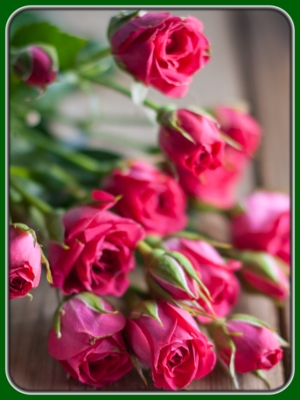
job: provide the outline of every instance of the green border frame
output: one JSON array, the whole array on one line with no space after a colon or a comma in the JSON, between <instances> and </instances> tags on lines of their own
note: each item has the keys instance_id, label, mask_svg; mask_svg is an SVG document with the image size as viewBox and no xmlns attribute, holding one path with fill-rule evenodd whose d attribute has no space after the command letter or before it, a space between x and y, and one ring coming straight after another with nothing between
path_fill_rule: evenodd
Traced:
<instances>
[{"instance_id":1,"label":"green border frame","mask_svg":"<svg viewBox=\"0 0 300 400\"><path fill-rule=\"evenodd\" d=\"M297 62L297 54L296 50L297 38L297 28L299 25L300 14L295 4L290 3L282 0L267 4L263 2L251 2L244 4L232 0L229 4L220 2L216 3L207 1L203 4L193 0L183 6L180 2L165 0L163 6L167 7L174 6L181 7L238 6L249 7L258 6L273 7L288 14L294 25L294 75ZM66 0L63 4L45 4L33 2L29 6L21 0L6 3L2 8L1 17L1 23L4 31L9 17L22 7L41 6L57 7L80 6L84 7L95 6L101 7L102 6L110 7L117 6L141 6L140 2L113 1L109 4L101 0L97 2L90 1L89 4L83 4L75 0L72 2ZM5 295L4 297L4 306L2 309L2 319L3 323L1 333L3 348L1 355L1 363L3 372L0 377L2 393L12 399L18 399L22 398L26 395L19 392L10 385L5 372L5 333L6 329L5 312ZM3 202L4 213L2 215L3 236L2 245L2 254L5 254L6 246L6 233L5 229L7 217L6 210L7 200L6 202L7 191L5 187L7 170L6 165L7 160L6 147L6 136L4 133L2 141L2 158L5 162L2 175L4 191ZM297 395L296 370L296 336L295 334L297 326L296 321L294 321L294 374L288 386L279 393L271 394L277 398L284 399ZM247 395L265 396L267 394L251 393L240 394L228 393L213 394L213 395L198 393L174 393L168 394L147 394L147 396L155 396L159 398L166 398L166 396L193 396L197 395L211 399L221 395L234 395L235 398ZM295 186L295 176L292 176L292 193L294 229L294 243L296 243L295 229L296 219L295 200L297 192ZM294 139L291 144L292 164L292 175L295 175L297 166L295 155L297 147L296 134L294 133ZM66 394L47 393L43 394L29 394L37 397L41 397L54 395L63 398L67 395L79 395L88 397L88 394L80 394L71 392ZM111 394L98 392L99 396L111 399L126 395L121 393ZM294 104L293 118L297 114L295 90L296 80L294 76L293 87L294 97L295 95ZM5 126L6 118L6 98L4 98L3 111L3 126ZM156 0L151 1L143 6L162 6L160 2ZM297 297L297 293L294 293L294 316L296 315L295 310ZM5 294L5 284L6 280L4 267L3 292ZM297 281L294 267L294 287L296 287ZM5 92L6 78L4 78L2 84ZM5 41L2 41L3 51L5 55ZM5 63L2 63L3 73L5 77ZM137 398L146 394L145 393L135 395ZM294 132L296 131L296 122L294 119ZM4 257L4 265L6 265L6 261ZM295 264L295 255L294 257L294 266Z\"/></svg>"}]
</instances>

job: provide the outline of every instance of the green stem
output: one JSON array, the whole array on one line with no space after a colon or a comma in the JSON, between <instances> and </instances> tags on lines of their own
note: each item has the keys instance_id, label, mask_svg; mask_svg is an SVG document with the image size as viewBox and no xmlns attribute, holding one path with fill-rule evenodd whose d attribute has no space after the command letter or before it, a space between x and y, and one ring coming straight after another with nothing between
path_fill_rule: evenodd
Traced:
<instances>
[{"instance_id":1,"label":"green stem","mask_svg":"<svg viewBox=\"0 0 300 400\"><path fill-rule=\"evenodd\" d=\"M31 194L22 186L11 176L10 179L10 183L13 188L20 193L21 196L27 201L36 207L42 212L46 214L50 213L54 210L53 209L50 205L43 201L37 198Z\"/></svg>"},{"instance_id":2,"label":"green stem","mask_svg":"<svg viewBox=\"0 0 300 400\"><path fill-rule=\"evenodd\" d=\"M145 241L141 241L139 242L137 247L140 252L141 252L141 254L145 256L149 254L153 251L152 247L150 247Z\"/></svg>"},{"instance_id":3,"label":"green stem","mask_svg":"<svg viewBox=\"0 0 300 400\"><path fill-rule=\"evenodd\" d=\"M29 130L25 133L31 141L37 146L56 154L81 168L90 172L101 174L106 174L110 172L114 167L115 163L108 162L100 163L90 157L75 151L71 151L67 149L61 144L59 142L49 138L35 130Z\"/></svg>"},{"instance_id":4,"label":"green stem","mask_svg":"<svg viewBox=\"0 0 300 400\"><path fill-rule=\"evenodd\" d=\"M109 47L102 49L97 52L94 54L87 60L81 63L80 68L87 66L85 65L89 65L92 63L97 62L101 60L110 56L111 56L111 48Z\"/></svg>"},{"instance_id":5,"label":"green stem","mask_svg":"<svg viewBox=\"0 0 300 400\"><path fill-rule=\"evenodd\" d=\"M89 80L95 83L97 83L103 86L110 88L119 92L130 98L131 98L131 91L115 82L111 81L98 79L83 75L82 74L83 78L84 78ZM152 109L157 112L160 110L161 106L158 105L151 101L147 99L145 99L143 103L147 107Z\"/></svg>"}]
</instances>

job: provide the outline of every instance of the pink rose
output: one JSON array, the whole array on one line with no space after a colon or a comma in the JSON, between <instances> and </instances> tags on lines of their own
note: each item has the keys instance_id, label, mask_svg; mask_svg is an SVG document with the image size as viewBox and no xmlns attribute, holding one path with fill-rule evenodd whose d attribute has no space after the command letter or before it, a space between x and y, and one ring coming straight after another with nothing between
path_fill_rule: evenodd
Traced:
<instances>
[{"instance_id":1,"label":"pink rose","mask_svg":"<svg viewBox=\"0 0 300 400\"><path fill-rule=\"evenodd\" d=\"M167 250L178 251L188 258L197 272L202 282L206 287L210 293L212 300L211 306L215 314L220 317L226 316L231 310L238 300L240 291L240 286L238 281L233 272L235 270L240 268L241 264L237 261L231 261L225 262L214 248L206 242L199 240L194 240L182 238L172 238L163 243ZM205 309L208 314L212 314L207 304L200 298L196 301ZM209 317L198 316L197 318L203 323L212 322Z\"/></svg>"},{"instance_id":2,"label":"pink rose","mask_svg":"<svg viewBox=\"0 0 300 400\"><path fill-rule=\"evenodd\" d=\"M104 184L105 190L115 195L121 195L122 197L117 203L115 207L118 213L125 217L131 218L141 224L148 233L163 235L174 233L184 228L186 224L187 220L185 212L186 204L185 196L177 182L171 177L162 173L152 165L142 161L136 161L128 163L128 167L124 169L117 169L109 176Z\"/></svg>"},{"instance_id":3,"label":"pink rose","mask_svg":"<svg viewBox=\"0 0 300 400\"><path fill-rule=\"evenodd\" d=\"M13 65L16 73L25 83L32 86L36 86L40 87L48 85L55 81L57 73L57 68L53 60L48 52L43 48L36 46L30 46L25 49L19 53Z\"/></svg>"},{"instance_id":4,"label":"pink rose","mask_svg":"<svg viewBox=\"0 0 300 400\"><path fill-rule=\"evenodd\" d=\"M282 260L265 252L246 251L240 253L240 258L243 263L243 267L241 271L241 274L247 284L251 286L251 288L272 298L281 302L287 298L289 294L289 280L288 276L289 268Z\"/></svg>"},{"instance_id":5,"label":"pink rose","mask_svg":"<svg viewBox=\"0 0 300 400\"><path fill-rule=\"evenodd\" d=\"M195 113L186 109L180 109L176 111L170 112L163 110L159 115L158 119L161 124L159 135L159 140L160 148L175 165L188 171L197 177L208 169L214 170L222 165L223 157L224 142L221 138L219 131L215 122L209 117Z\"/></svg>"},{"instance_id":6,"label":"pink rose","mask_svg":"<svg viewBox=\"0 0 300 400\"><path fill-rule=\"evenodd\" d=\"M237 188L243 176L244 169L248 163L248 158L242 153L229 146L225 146L224 165L222 165L215 170L206 170L201 176L201 180L190 172L182 168L177 168L177 172L179 177L179 182L186 194L191 196L199 201L221 209L228 209L234 206L237 201Z\"/></svg>"},{"instance_id":7,"label":"pink rose","mask_svg":"<svg viewBox=\"0 0 300 400\"><path fill-rule=\"evenodd\" d=\"M30 231L26 231L16 226L11 225L9 232L10 236L9 251L9 293L10 299L20 298L26 296L32 289L37 287L39 283L41 274L41 260L42 254L38 243L35 243L35 239Z\"/></svg>"},{"instance_id":8,"label":"pink rose","mask_svg":"<svg viewBox=\"0 0 300 400\"><path fill-rule=\"evenodd\" d=\"M64 294L76 293L84 291L90 291L100 295L108 295L121 296L130 284L127 275L134 267L134 261L133 252L138 242L143 239L144 233L141 227L132 220L123 218L108 211L107 208L112 207L115 203L114 197L105 192L94 191L95 204L78 206L71 209L64 215L63 222L65 229L65 244L69 247L66 249L55 243L51 243L49 247L49 254L54 286L62 289Z\"/></svg>"},{"instance_id":9,"label":"pink rose","mask_svg":"<svg viewBox=\"0 0 300 400\"><path fill-rule=\"evenodd\" d=\"M60 314L55 316L60 319L60 331L56 332L55 328L51 329L48 341L48 351L51 356L59 361L63 368L74 378L85 384L91 385L100 388L113 382L119 379L132 368L131 359L126 349L122 335L122 331L126 323L125 317L121 313L113 314L113 309L107 302L89 293L82 293L63 303Z\"/></svg>"},{"instance_id":10,"label":"pink rose","mask_svg":"<svg viewBox=\"0 0 300 400\"><path fill-rule=\"evenodd\" d=\"M214 116L218 121L220 125L220 130L226 134L231 138L237 142L242 146L242 152L246 154L251 157L254 153L259 145L261 134L261 130L258 124L250 115L243 111L238 109L231 108L224 106L218 106L214 111Z\"/></svg>"},{"instance_id":11,"label":"pink rose","mask_svg":"<svg viewBox=\"0 0 300 400\"><path fill-rule=\"evenodd\" d=\"M212 345L208 340L206 336L201 333L194 320L189 313L166 302L151 302L146 302L147 306L141 306L132 312L131 317L126 326L126 334L129 345L138 360L152 370L152 376L155 386L161 388L168 390L175 390L184 388L194 379L199 379L211 372L214 367L216 360L215 354L212 349ZM147 307L151 309L156 317L151 316L147 311Z\"/></svg>"},{"instance_id":12,"label":"pink rose","mask_svg":"<svg viewBox=\"0 0 300 400\"><path fill-rule=\"evenodd\" d=\"M274 367L283 357L283 352L280 346L279 339L277 335L269 329L264 326L259 326L250 322L237 320L232 319L226 323L226 327L229 333L234 332L240 332L242 336L232 335L229 337L234 343L236 350L234 362L235 371L242 374L253 371L260 370L268 370ZM213 339L218 353L221 359L229 366L230 359L232 351L229 344L229 338L220 325L214 330Z\"/></svg>"},{"instance_id":13,"label":"pink rose","mask_svg":"<svg viewBox=\"0 0 300 400\"><path fill-rule=\"evenodd\" d=\"M125 69L148 86L152 86L170 97L182 97L186 94L193 75L207 64L210 58L209 49L209 41L203 34L203 24L193 17L181 18L165 12L149 12L143 13L132 12L132 15L115 17L111 20L108 32L110 40L112 52L117 62Z\"/></svg>"},{"instance_id":14,"label":"pink rose","mask_svg":"<svg viewBox=\"0 0 300 400\"><path fill-rule=\"evenodd\" d=\"M240 249L263 250L271 254L276 255L288 263L290 262L290 201L289 196L281 193L261 191L257 191L246 198L243 205L245 209L245 212L234 217L231 224L233 241L234 245Z\"/></svg>"}]
</instances>

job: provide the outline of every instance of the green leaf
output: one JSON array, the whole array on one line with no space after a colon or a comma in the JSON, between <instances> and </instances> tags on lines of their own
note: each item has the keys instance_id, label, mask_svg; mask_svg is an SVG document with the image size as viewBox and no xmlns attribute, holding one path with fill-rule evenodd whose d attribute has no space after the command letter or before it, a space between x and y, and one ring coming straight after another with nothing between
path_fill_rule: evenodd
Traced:
<instances>
[{"instance_id":1,"label":"green leaf","mask_svg":"<svg viewBox=\"0 0 300 400\"><path fill-rule=\"evenodd\" d=\"M142 104L146 98L148 93L149 89L144 83L135 80L132 84L131 87L131 97L133 104L137 106Z\"/></svg>"},{"instance_id":2,"label":"green leaf","mask_svg":"<svg viewBox=\"0 0 300 400\"><path fill-rule=\"evenodd\" d=\"M153 318L158 321L161 326L163 326L163 324L160 318L159 319L157 303L153 300L148 300L140 303L136 306L135 306L133 311L134 315L133 315L132 319L137 319L142 315L147 315Z\"/></svg>"},{"instance_id":3,"label":"green leaf","mask_svg":"<svg viewBox=\"0 0 300 400\"><path fill-rule=\"evenodd\" d=\"M113 311L109 311L104 308L104 305L101 298L96 295L92 293L87 292L83 292L78 295L76 295L76 298L80 299L82 301L90 308L95 311L105 314L117 314L118 312L117 310Z\"/></svg>"},{"instance_id":4,"label":"green leaf","mask_svg":"<svg viewBox=\"0 0 300 400\"><path fill-rule=\"evenodd\" d=\"M70 69L74 67L77 54L84 46L87 42L85 39L76 37L62 32L59 28L47 22L39 22L37 23L33 23L29 25L23 26L17 30L12 39L10 46L21 47L37 43L37 42L47 44L52 46L56 49L58 56L60 70Z\"/></svg>"},{"instance_id":5,"label":"green leaf","mask_svg":"<svg viewBox=\"0 0 300 400\"><path fill-rule=\"evenodd\" d=\"M45 214L45 221L49 236L49 239L60 244L62 247L67 248L67 247L64 243L64 226L62 220L62 216L64 215L65 211L66 210L60 209L55 209L49 213Z\"/></svg>"}]
</instances>

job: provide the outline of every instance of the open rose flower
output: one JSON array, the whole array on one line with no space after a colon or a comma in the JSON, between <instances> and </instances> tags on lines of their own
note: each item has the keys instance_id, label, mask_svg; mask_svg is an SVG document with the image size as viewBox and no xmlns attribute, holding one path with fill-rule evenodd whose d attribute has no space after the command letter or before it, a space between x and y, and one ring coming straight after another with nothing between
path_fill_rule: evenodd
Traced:
<instances>
[{"instance_id":1,"label":"open rose flower","mask_svg":"<svg viewBox=\"0 0 300 400\"><path fill-rule=\"evenodd\" d=\"M262 191L257 191L246 198L243 205L246 212L236 215L231 222L233 242L237 248L241 249L262 250L279 257L284 261L289 264L290 260L290 200L288 195L282 193Z\"/></svg>"},{"instance_id":2,"label":"open rose flower","mask_svg":"<svg viewBox=\"0 0 300 400\"><path fill-rule=\"evenodd\" d=\"M132 12L127 14L123 13L119 16L112 18L108 32L111 45L112 53L120 66L130 72L133 76L146 84L154 87L170 97L182 97L187 93L189 85L192 81L192 76L203 67L210 59L208 39L203 34L203 24L198 20L192 17L182 18L166 12Z\"/></svg>"},{"instance_id":3,"label":"open rose flower","mask_svg":"<svg viewBox=\"0 0 300 400\"><path fill-rule=\"evenodd\" d=\"M9 229L9 295L10 299L20 298L26 296L32 289L37 287L39 283L41 274L41 260L42 256L40 247L38 243L35 243L35 239L29 229L27 230L21 229L20 227L11 225Z\"/></svg>"},{"instance_id":4,"label":"open rose flower","mask_svg":"<svg viewBox=\"0 0 300 400\"><path fill-rule=\"evenodd\" d=\"M191 262L201 281L207 288L211 296L212 300L211 304L214 314L220 317L226 316L231 310L238 300L240 291L240 286L238 281L233 272L241 267L240 262L230 260L226 263L215 249L209 243L199 240L194 240L182 238L173 238L163 242L166 249L182 253ZM205 309L208 314L212 314L211 310L203 299L200 298L196 301ZM209 317L198 316L197 318L203 323L212 322Z\"/></svg>"},{"instance_id":5,"label":"open rose flower","mask_svg":"<svg viewBox=\"0 0 300 400\"><path fill-rule=\"evenodd\" d=\"M78 206L71 209L64 215L63 222L65 229L65 242L67 249L62 248L59 244L51 243L49 247L49 254L54 286L61 288L64 294L76 293L84 291L89 291L101 295L108 295L121 296L130 284L127 275L134 267L134 261L133 252L138 242L143 239L144 235L143 229L135 222L129 219L123 218L106 210L115 204L115 198L106 192L94 191L95 204Z\"/></svg>"},{"instance_id":6,"label":"open rose flower","mask_svg":"<svg viewBox=\"0 0 300 400\"><path fill-rule=\"evenodd\" d=\"M17 56L13 64L14 70L19 77L27 84L31 86L42 87L50 84L54 82L56 78L57 72L57 63L46 49L46 45L45 48L33 45L22 50Z\"/></svg>"},{"instance_id":7,"label":"open rose flower","mask_svg":"<svg viewBox=\"0 0 300 400\"><path fill-rule=\"evenodd\" d=\"M204 171L209 169L214 170L222 165L223 157L224 142L221 137L216 123L210 117L185 109L179 109L175 111L161 111L158 117L161 126L159 134L159 140L160 148L175 165L188 171L198 178Z\"/></svg>"},{"instance_id":8,"label":"open rose flower","mask_svg":"<svg viewBox=\"0 0 300 400\"><path fill-rule=\"evenodd\" d=\"M186 387L192 380L201 378L211 372L214 367L216 361L216 357L211 344L205 335L201 333L194 320L189 313L166 302L155 302L151 301L143 303L133 310L131 317L126 326L126 335L128 343L137 359L146 366L151 368L153 380L156 387L168 390L177 390Z\"/></svg>"},{"instance_id":9,"label":"open rose flower","mask_svg":"<svg viewBox=\"0 0 300 400\"><path fill-rule=\"evenodd\" d=\"M242 146L241 151L251 157L255 152L260 142L261 132L260 127L253 117L252 117L246 112L236 108L228 107L224 106L220 106L213 110L214 116L220 124L220 130L223 132Z\"/></svg>"},{"instance_id":10,"label":"open rose flower","mask_svg":"<svg viewBox=\"0 0 300 400\"><path fill-rule=\"evenodd\" d=\"M118 213L125 217L131 218L141 224L148 233L163 235L174 233L184 228L186 224L187 220L185 212L186 205L185 196L182 190L176 181L171 177L162 173L152 165L142 161L127 162L127 168L114 170L104 184L105 190L115 195L123 195L117 203L115 207Z\"/></svg>"},{"instance_id":11,"label":"open rose flower","mask_svg":"<svg viewBox=\"0 0 300 400\"><path fill-rule=\"evenodd\" d=\"M60 318L60 330L58 331L53 327L50 332L48 343L48 350L50 355L59 361L68 374L82 383L101 388L119 379L132 368L131 360L124 343L122 331L126 323L125 317L119 313L115 314L112 307L105 301L89 293L83 293L72 298L63 304L54 319Z\"/></svg>"},{"instance_id":12,"label":"open rose flower","mask_svg":"<svg viewBox=\"0 0 300 400\"><path fill-rule=\"evenodd\" d=\"M275 366L283 357L283 352L280 346L281 338L272 331L258 322L251 316L249 321L243 320L233 319L226 322L226 329L228 333L225 332L222 326L217 327L214 331L213 338L218 354L225 364L229 366L232 349L230 346L230 340L234 343L235 349L234 366L236 372L242 374L258 370L269 370ZM242 335L227 335L234 332L238 332Z\"/></svg>"}]
</instances>

